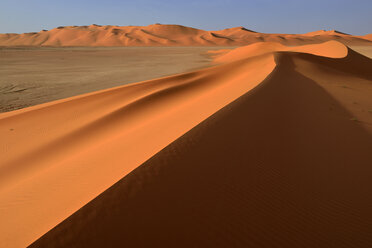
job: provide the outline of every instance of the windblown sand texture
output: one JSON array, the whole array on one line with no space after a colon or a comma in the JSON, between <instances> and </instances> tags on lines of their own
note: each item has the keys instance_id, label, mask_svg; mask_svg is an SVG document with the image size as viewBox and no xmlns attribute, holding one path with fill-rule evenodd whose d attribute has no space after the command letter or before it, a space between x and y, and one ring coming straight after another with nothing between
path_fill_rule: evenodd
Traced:
<instances>
[{"instance_id":1,"label":"windblown sand texture","mask_svg":"<svg viewBox=\"0 0 372 248\"><path fill-rule=\"evenodd\" d=\"M241 46L263 41L276 42L287 45L299 45L316 43L320 43L331 40L336 40L348 45L371 45L372 41L366 37L349 35L338 31L332 30L328 31L322 30L304 34L270 34L254 32L243 27L237 27L214 31L207 31L179 25L169 25L155 24L147 26L113 26L109 25L105 26L96 25L84 26L68 26L55 28L51 30L45 30L38 32L18 34L9 33L7 34L0 34L0 46L49 46L53 47L98 46L201 46Z\"/></svg>"},{"instance_id":2,"label":"windblown sand texture","mask_svg":"<svg viewBox=\"0 0 372 248\"><path fill-rule=\"evenodd\" d=\"M214 53L217 66L197 71L123 86L0 114L1 157L0 176L0 247L96 247L372 247L372 198L370 192L372 185L372 127L372 60L334 40L323 44L289 47L276 43L259 43L244 47Z\"/></svg>"}]
</instances>

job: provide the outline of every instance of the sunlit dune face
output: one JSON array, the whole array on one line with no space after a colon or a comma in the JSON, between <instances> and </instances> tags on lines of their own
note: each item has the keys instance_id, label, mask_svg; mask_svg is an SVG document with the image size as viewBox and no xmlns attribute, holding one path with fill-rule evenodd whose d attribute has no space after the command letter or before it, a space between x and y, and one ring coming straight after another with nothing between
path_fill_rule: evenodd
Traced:
<instances>
[{"instance_id":1,"label":"sunlit dune face","mask_svg":"<svg viewBox=\"0 0 372 248\"><path fill-rule=\"evenodd\" d=\"M215 52L211 51L211 54L216 54L214 61L220 63L230 62L238 60L270 53L277 52L292 52L307 53L319 56L334 58L341 58L346 56L348 52L348 48L343 44L339 42L335 41L331 41L320 44L314 44L310 45L298 46L291 47L283 45L279 43L267 42L261 42L231 50L232 51L222 50L218 50Z\"/></svg>"}]
</instances>

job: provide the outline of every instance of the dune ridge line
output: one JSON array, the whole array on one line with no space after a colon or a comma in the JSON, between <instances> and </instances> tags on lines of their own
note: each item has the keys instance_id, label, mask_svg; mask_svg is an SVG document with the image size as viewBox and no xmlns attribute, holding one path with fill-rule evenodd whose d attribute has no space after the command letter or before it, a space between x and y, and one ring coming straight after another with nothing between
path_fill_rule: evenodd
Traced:
<instances>
[{"instance_id":1,"label":"dune ridge line","mask_svg":"<svg viewBox=\"0 0 372 248\"><path fill-rule=\"evenodd\" d=\"M208 31L180 25L168 25L157 24L145 26L114 26L110 25L102 26L98 25L80 26L62 26L49 30L45 30L38 32L18 34L0 34L0 46L51 47L95 47L100 46L104 47L117 46L238 46L247 45L258 42L276 42L288 45L299 45L319 43L331 40L339 41L348 45L371 45L370 36L356 36L350 35L334 30L327 31L323 30L302 34L271 34L255 32L242 27L237 27L214 31Z\"/></svg>"},{"instance_id":2,"label":"dune ridge line","mask_svg":"<svg viewBox=\"0 0 372 248\"><path fill-rule=\"evenodd\" d=\"M370 129L349 119L357 112L347 112L344 99L350 90L344 88L341 95L332 95L340 89L331 85L343 80L357 95L357 85L364 84L364 90L370 90L371 76L371 60L347 48L347 57L342 57L343 49L339 53L335 43L333 58L295 51L273 52L276 67L260 84L223 108L177 139L111 187L33 243L30 247L50 247L83 246L94 247L111 246L232 247L370 247L372 243L370 232L371 215L369 208L371 201L369 189L372 172L370 167L372 142ZM320 51L321 47L314 47L314 51Z\"/></svg>"},{"instance_id":3,"label":"dune ridge line","mask_svg":"<svg viewBox=\"0 0 372 248\"><path fill-rule=\"evenodd\" d=\"M30 244L103 192L126 175L203 121L215 113L258 86L274 72L286 65L285 55L298 56L309 54L315 58L331 58L330 66L336 62L349 63L350 50L340 43L332 41L324 44L291 48L272 48L273 44L256 44L241 49L250 51L246 53L238 50L241 56L237 56L233 50L215 59L222 64L214 67L197 71L96 92L40 105L0 115L1 136L5 138L0 151L2 159L0 170L0 216L2 220L0 240L0 245L10 247L22 247ZM369 76L368 72L362 68L361 75ZM18 236L23 232L22 239Z\"/></svg>"}]
</instances>

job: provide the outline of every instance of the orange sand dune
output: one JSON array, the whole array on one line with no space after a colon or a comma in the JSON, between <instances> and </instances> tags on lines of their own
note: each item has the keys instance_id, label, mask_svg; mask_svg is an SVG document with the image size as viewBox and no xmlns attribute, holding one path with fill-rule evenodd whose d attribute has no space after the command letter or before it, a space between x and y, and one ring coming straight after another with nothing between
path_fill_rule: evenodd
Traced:
<instances>
[{"instance_id":1,"label":"orange sand dune","mask_svg":"<svg viewBox=\"0 0 372 248\"><path fill-rule=\"evenodd\" d=\"M235 55L233 50L220 57L234 55L216 67L110 89L11 112L0 114L1 155L0 176L0 247L23 247L37 240L31 247L194 247L276 247L368 247L372 244L370 204L372 145L372 116L360 108L372 108L371 98L364 95L372 90L371 60L336 42L329 42L325 44L284 49L280 44L255 44L241 49L252 53L239 52L240 56ZM342 95L358 98L358 109L343 100ZM353 91L342 87L343 93L339 94L339 82L346 83Z\"/></svg>"},{"instance_id":2,"label":"orange sand dune","mask_svg":"<svg viewBox=\"0 0 372 248\"><path fill-rule=\"evenodd\" d=\"M84 205L174 140L211 115L261 82L274 69L275 65L272 55L263 57L242 63L233 63L199 71L120 87L11 112L0 115L0 134L3 139L0 152L2 159L0 169L0 218L3 222L0 226L0 247L22 247L30 243ZM260 67L261 71L256 71L256 66ZM20 239L19 232L24 233Z\"/></svg>"},{"instance_id":3,"label":"orange sand dune","mask_svg":"<svg viewBox=\"0 0 372 248\"><path fill-rule=\"evenodd\" d=\"M225 49L217 51L212 51L212 56L214 52L216 54L214 61L218 63L225 63L257 56L266 54L274 52L285 51L299 52L306 53L333 58L337 58L344 57L348 54L348 50L346 46L336 41L330 41L321 44L300 46L292 47L285 46L279 43L267 42L261 42L248 46L241 47L231 50L227 50Z\"/></svg>"},{"instance_id":4,"label":"orange sand dune","mask_svg":"<svg viewBox=\"0 0 372 248\"><path fill-rule=\"evenodd\" d=\"M362 37L369 40L372 40L372 34L368 34L364 36L362 36Z\"/></svg>"},{"instance_id":5,"label":"orange sand dune","mask_svg":"<svg viewBox=\"0 0 372 248\"><path fill-rule=\"evenodd\" d=\"M335 42L322 45L295 49L309 52L280 51L244 60L244 53L238 61L232 62L235 66L256 60L261 61L263 56L272 56L277 66L263 82L201 123L168 146L34 243L31 247L64 247L73 246L100 247L104 246L155 247L363 247L372 246L372 237L370 231L372 221L370 192L372 171L371 165L372 129L366 130L372 122L371 117L360 122L353 121L353 114L346 110L348 104L338 99L337 87L332 88L336 82L346 77L349 88L356 92L356 86L364 85L366 90L371 90L372 74L370 70L372 61ZM326 51L332 58L319 55L320 50ZM228 88L236 88L232 81ZM267 44L268 48L272 49L273 44ZM370 99L367 106L372 107ZM261 69L257 64L256 71Z\"/></svg>"},{"instance_id":6,"label":"orange sand dune","mask_svg":"<svg viewBox=\"0 0 372 248\"><path fill-rule=\"evenodd\" d=\"M335 30L319 30L317 31L309 32L303 35L309 36L324 35L348 35L348 34Z\"/></svg>"},{"instance_id":7,"label":"orange sand dune","mask_svg":"<svg viewBox=\"0 0 372 248\"><path fill-rule=\"evenodd\" d=\"M96 46L237 46L266 41L271 42L277 42L287 45L295 45L319 43L331 40L336 40L349 45L372 45L371 41L365 39L360 37L349 35L336 31L325 31L323 30L305 34L268 34L255 32L242 27L238 27L215 31L207 31L179 25L166 25L157 24L146 26L102 26L98 25L82 26L73 26L59 27L48 31L44 30L39 32L19 34L0 34L0 46L49 46L53 47Z\"/></svg>"}]
</instances>

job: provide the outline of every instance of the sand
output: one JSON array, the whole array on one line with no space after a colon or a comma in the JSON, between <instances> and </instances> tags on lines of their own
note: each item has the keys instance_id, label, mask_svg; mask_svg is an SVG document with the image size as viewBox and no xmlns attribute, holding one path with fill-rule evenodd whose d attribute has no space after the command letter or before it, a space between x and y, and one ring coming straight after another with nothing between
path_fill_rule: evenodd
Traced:
<instances>
[{"instance_id":1,"label":"sand","mask_svg":"<svg viewBox=\"0 0 372 248\"><path fill-rule=\"evenodd\" d=\"M36 47L40 46L53 47L71 47L78 46L83 47L92 46L96 47L102 46L106 47L119 46L237 46L246 45L258 42L277 42L286 45L290 45L294 46L299 45L319 43L332 40L336 40L348 45L371 45L372 41L369 36L355 36L347 34L334 30L321 30L304 34L279 34L261 33L250 30L243 27L237 27L214 31L209 31L178 25L169 25L156 24L145 26L118 26L106 25L72 26L58 27L51 30L45 30L38 32L18 34L0 34L0 46L27 46Z\"/></svg>"},{"instance_id":2,"label":"sand","mask_svg":"<svg viewBox=\"0 0 372 248\"><path fill-rule=\"evenodd\" d=\"M195 71L113 88L0 114L0 134L3 139L0 148L2 163L0 167L0 247L24 247L32 243L31 247L227 247L368 247L372 245L371 225L372 221L370 192L372 171L370 166L372 141L372 60L335 41L299 47L285 47L281 44L265 43L214 53L215 66Z\"/></svg>"},{"instance_id":3,"label":"sand","mask_svg":"<svg viewBox=\"0 0 372 248\"><path fill-rule=\"evenodd\" d=\"M124 47L120 48L6 48L0 49L0 113L26 107L94 91L160 77L193 70L211 65L210 59L202 54L214 47Z\"/></svg>"},{"instance_id":4,"label":"sand","mask_svg":"<svg viewBox=\"0 0 372 248\"><path fill-rule=\"evenodd\" d=\"M360 36L365 39L372 40L372 34L368 34L364 36Z\"/></svg>"},{"instance_id":5,"label":"sand","mask_svg":"<svg viewBox=\"0 0 372 248\"><path fill-rule=\"evenodd\" d=\"M351 46L351 48L359 53L360 53L370 58L372 58L372 46Z\"/></svg>"}]
</instances>

